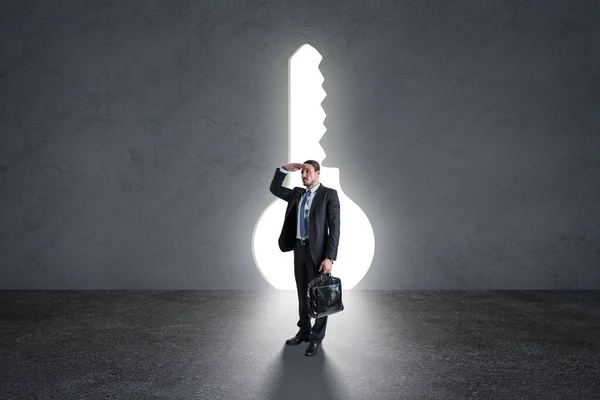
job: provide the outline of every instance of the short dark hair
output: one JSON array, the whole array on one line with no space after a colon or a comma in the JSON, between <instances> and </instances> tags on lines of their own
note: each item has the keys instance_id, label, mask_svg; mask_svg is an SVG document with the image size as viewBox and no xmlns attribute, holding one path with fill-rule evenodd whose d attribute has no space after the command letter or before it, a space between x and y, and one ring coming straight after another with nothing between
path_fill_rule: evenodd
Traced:
<instances>
[{"instance_id":1,"label":"short dark hair","mask_svg":"<svg viewBox=\"0 0 600 400\"><path fill-rule=\"evenodd\" d=\"M314 168L315 172L320 171L320 165L317 161L313 160L308 160L303 163L305 164L309 164L313 166Z\"/></svg>"}]
</instances>

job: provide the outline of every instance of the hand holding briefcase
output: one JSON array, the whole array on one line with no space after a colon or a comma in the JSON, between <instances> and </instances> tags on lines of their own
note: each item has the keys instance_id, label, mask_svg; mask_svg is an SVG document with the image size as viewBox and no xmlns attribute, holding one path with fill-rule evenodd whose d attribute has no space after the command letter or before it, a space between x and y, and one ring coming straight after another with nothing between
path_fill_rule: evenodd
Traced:
<instances>
[{"instance_id":1,"label":"hand holding briefcase","mask_svg":"<svg viewBox=\"0 0 600 400\"><path fill-rule=\"evenodd\" d=\"M307 294L308 300L308 312L310 317L315 318L319 318L325 316L334 314L344 310L342 299L342 294L341 279L334 277L329 273L324 273L310 282L308 286Z\"/></svg>"}]
</instances>

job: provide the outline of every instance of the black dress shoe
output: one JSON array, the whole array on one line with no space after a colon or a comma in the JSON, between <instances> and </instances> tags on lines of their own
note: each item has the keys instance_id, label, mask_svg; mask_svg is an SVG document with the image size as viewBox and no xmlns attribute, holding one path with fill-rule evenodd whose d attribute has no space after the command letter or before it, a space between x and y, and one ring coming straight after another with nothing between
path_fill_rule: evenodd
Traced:
<instances>
[{"instance_id":1,"label":"black dress shoe","mask_svg":"<svg viewBox=\"0 0 600 400\"><path fill-rule=\"evenodd\" d=\"M287 345L291 345L295 346L298 345L303 342L309 342L310 340L310 334L309 334L301 336L297 335L290 339L286 340L285 344Z\"/></svg>"},{"instance_id":2,"label":"black dress shoe","mask_svg":"<svg viewBox=\"0 0 600 400\"><path fill-rule=\"evenodd\" d=\"M318 342L311 341L304 354L304 355L309 357L312 356L317 355L320 347L321 347L321 343L319 342Z\"/></svg>"}]
</instances>

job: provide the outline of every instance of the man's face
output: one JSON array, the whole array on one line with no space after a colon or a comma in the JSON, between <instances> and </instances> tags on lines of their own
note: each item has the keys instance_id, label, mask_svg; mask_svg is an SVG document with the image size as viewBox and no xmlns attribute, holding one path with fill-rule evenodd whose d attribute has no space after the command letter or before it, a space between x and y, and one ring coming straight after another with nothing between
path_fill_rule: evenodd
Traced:
<instances>
[{"instance_id":1,"label":"man's face","mask_svg":"<svg viewBox=\"0 0 600 400\"><path fill-rule=\"evenodd\" d=\"M315 172L314 167L310 164L304 164L304 168L302 170L302 179L303 183L307 188L311 188L319 182L319 179L320 171Z\"/></svg>"}]
</instances>

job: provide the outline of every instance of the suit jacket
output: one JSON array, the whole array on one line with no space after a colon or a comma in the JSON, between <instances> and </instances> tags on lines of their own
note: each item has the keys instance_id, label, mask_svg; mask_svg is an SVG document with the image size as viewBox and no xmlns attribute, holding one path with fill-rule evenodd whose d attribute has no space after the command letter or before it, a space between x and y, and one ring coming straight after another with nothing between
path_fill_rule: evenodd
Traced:
<instances>
[{"instance_id":1,"label":"suit jacket","mask_svg":"<svg viewBox=\"0 0 600 400\"><path fill-rule=\"evenodd\" d=\"M340 233L340 205L337 190L325 187L322 183L315 192L311 205L308 221L309 248L314 262L319 265L325 258L336 260ZM298 209L300 205L300 200L307 190L298 186L291 189L282 186L286 175L277 168L270 186L270 192L288 203L285 214L284 224L278 241L279 247L283 253L294 249L296 241Z\"/></svg>"}]
</instances>

